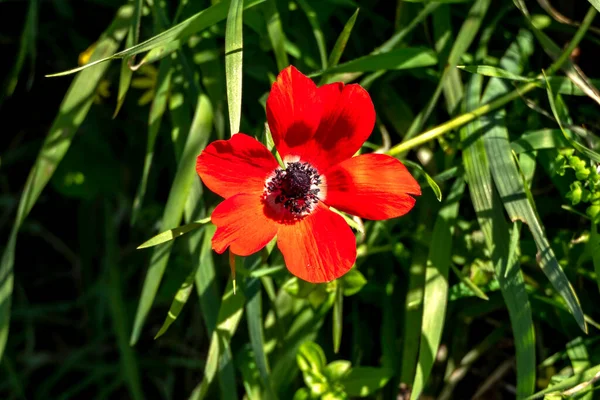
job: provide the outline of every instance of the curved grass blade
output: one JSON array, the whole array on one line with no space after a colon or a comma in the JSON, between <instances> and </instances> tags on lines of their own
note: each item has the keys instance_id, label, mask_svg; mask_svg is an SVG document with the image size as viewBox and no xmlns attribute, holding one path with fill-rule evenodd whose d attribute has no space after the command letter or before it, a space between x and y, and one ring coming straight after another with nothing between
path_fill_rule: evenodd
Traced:
<instances>
[{"instance_id":1,"label":"curved grass blade","mask_svg":"<svg viewBox=\"0 0 600 400\"><path fill-rule=\"evenodd\" d=\"M546 88L546 82L550 84L552 91L556 93L566 95L581 96L585 96L587 95L583 90L573 83L573 81L566 77L558 76L549 76L544 83L541 79L539 82L539 87ZM600 86L600 79L591 79L590 81L592 85L596 87Z\"/></svg>"},{"instance_id":2,"label":"curved grass blade","mask_svg":"<svg viewBox=\"0 0 600 400\"><path fill-rule=\"evenodd\" d=\"M413 398L419 398L429 377L441 340L446 311L448 290L448 276L452 251L452 241L454 223L458 214L460 199L464 191L465 185L463 178L458 178L453 184L449 195L441 209L436 220L432 236L425 276L425 287L423 301L423 313L421 329L422 333L419 348L419 353L416 373L412 387L412 394Z\"/></svg>"},{"instance_id":3,"label":"curved grass blade","mask_svg":"<svg viewBox=\"0 0 600 400\"><path fill-rule=\"evenodd\" d=\"M319 20L317 14L314 9L310 6L306 0L298 0L298 3L303 10L307 17L312 28L318 48L321 61L321 67L324 71L327 68L328 64L326 45L324 36L320 26ZM358 10L354 14L350 19L355 21ZM343 35L346 29L346 26L341 34ZM350 28L350 32L354 23L352 22L352 26Z\"/></svg>"},{"instance_id":4,"label":"curved grass blade","mask_svg":"<svg viewBox=\"0 0 600 400\"><path fill-rule=\"evenodd\" d=\"M581 153L585 155L596 162L600 162L600 154L588 148L580 143L574 139L568 134L564 128L562 121L562 116L566 115L566 110L562 103L561 99L553 94L551 86L547 83L546 87L549 100L552 112L565 138L572 147Z\"/></svg>"},{"instance_id":5,"label":"curved grass blade","mask_svg":"<svg viewBox=\"0 0 600 400\"><path fill-rule=\"evenodd\" d=\"M206 145L212 128L213 113L211 104L206 95L201 94L198 100L193 122L189 132L171 189L166 203L161 226L164 231L178 225L181 221L193 180L196 176L195 165L196 157ZM136 343L141 333L142 327L153 302L170 256L172 241L155 247L151 257L150 264L143 286L130 340L131 346Z\"/></svg>"},{"instance_id":6,"label":"curved grass blade","mask_svg":"<svg viewBox=\"0 0 600 400\"><path fill-rule=\"evenodd\" d=\"M243 314L244 308L245 298L242 293L233 294L233 283L230 279L223 295L218 317L218 321L217 326L212 335L205 366L203 381L195 387L188 400L201 400L205 398L208 392L209 387L214 380L219 369L223 367L224 356L229 355L229 362L231 359L231 352L229 344L236 331ZM227 399L235 398L235 392L231 392L228 397L223 396L219 398ZM235 391L235 382L231 382L229 390ZM222 387L225 382L222 382Z\"/></svg>"},{"instance_id":7,"label":"curved grass blade","mask_svg":"<svg viewBox=\"0 0 600 400\"><path fill-rule=\"evenodd\" d=\"M121 66L118 92L117 101L117 105L112 118L116 117L123 104L132 79L133 72L129 67L129 63L135 59L131 58L132 59L123 59ZM134 10L133 17L132 17L125 42L126 48L129 48L137 44L139 40L139 34L141 14L142 4L142 0L134 0L133 2Z\"/></svg>"},{"instance_id":8,"label":"curved grass blade","mask_svg":"<svg viewBox=\"0 0 600 400\"><path fill-rule=\"evenodd\" d=\"M540 399L549 394L554 394L566 396L570 393L574 394L580 390L582 390L600 380L600 364L565 379L559 383L526 398L526 400Z\"/></svg>"},{"instance_id":9,"label":"curved grass blade","mask_svg":"<svg viewBox=\"0 0 600 400\"><path fill-rule=\"evenodd\" d=\"M131 225L134 225L138 218L146 191L149 174L153 159L155 142L160 128L161 122L167 106L167 100L172 76L171 59L166 57L160 62L156 84L156 92L153 98L150 110L148 133L148 138L141 180L133 203L131 221Z\"/></svg>"},{"instance_id":10,"label":"curved grass blade","mask_svg":"<svg viewBox=\"0 0 600 400\"><path fill-rule=\"evenodd\" d=\"M243 0L231 0L227 21L225 40L225 63L226 77L227 99L229 114L230 130L230 134L233 135L239 132L241 117L242 91L242 73L243 39L243 21L242 17L243 11Z\"/></svg>"},{"instance_id":11,"label":"curved grass blade","mask_svg":"<svg viewBox=\"0 0 600 400\"><path fill-rule=\"evenodd\" d=\"M324 68L337 66L346 46L355 23L360 9L356 9L354 13L346 23L342 31L338 37L330 54L326 64ZM319 85L322 85L332 81L330 77L325 75L320 78Z\"/></svg>"},{"instance_id":12,"label":"curved grass blade","mask_svg":"<svg viewBox=\"0 0 600 400\"><path fill-rule=\"evenodd\" d=\"M530 78L518 75L510 72L501 68L492 66L484 65L458 65L457 68L472 73L478 74L489 77L493 77L510 80L524 82L534 82L539 81L539 78Z\"/></svg>"},{"instance_id":13,"label":"curved grass blade","mask_svg":"<svg viewBox=\"0 0 600 400\"><path fill-rule=\"evenodd\" d=\"M274 51L278 70L281 71L289 65L289 62L285 46L286 38L282 26L279 12L277 11L276 0L267 0L263 8L266 21L268 34Z\"/></svg>"},{"instance_id":14,"label":"curved grass blade","mask_svg":"<svg viewBox=\"0 0 600 400\"><path fill-rule=\"evenodd\" d=\"M407 47L383 53L365 56L353 60L339 65L331 67L324 71L316 72L310 75L311 77L320 76L326 74L356 72L366 72L382 70L399 70L417 68L432 66L437 64L437 58L435 52L429 48Z\"/></svg>"},{"instance_id":15,"label":"curved grass blade","mask_svg":"<svg viewBox=\"0 0 600 400\"><path fill-rule=\"evenodd\" d=\"M3 353L8 335L10 316L10 307L13 284L13 268L17 234L22 224L66 153L78 128L83 122L93 102L93 98L98 84L106 71L108 64L98 68L82 73L76 76L62 102L58 114L51 127L26 182L20 201L15 221L0 263L0 359ZM113 22L101 36L92 55L93 59L103 58L115 52L126 33L127 26L132 15L133 11L131 6L124 6L119 9Z\"/></svg>"},{"instance_id":16,"label":"curved grass blade","mask_svg":"<svg viewBox=\"0 0 600 400\"><path fill-rule=\"evenodd\" d=\"M510 243L509 226L506 222L500 201L494 191L490 189L493 185L490 167L483 140L480 136L482 126L479 119L461 128L460 135L464 146L463 157L466 177L469 183L470 196L494 266L495 272L509 315L515 343L517 366L517 397L521 398L532 393L535 387L535 336L530 303L526 291L523 276L518 264L509 264L513 250ZM479 102L483 77L479 75L473 75L466 93L465 111L476 109L480 104Z\"/></svg>"},{"instance_id":17,"label":"curved grass blade","mask_svg":"<svg viewBox=\"0 0 600 400\"><path fill-rule=\"evenodd\" d=\"M123 58L128 58L144 52L152 51L155 56L151 56L154 61L171 53L164 50L177 40L181 43L194 34L216 24L227 17L228 9L228 2L222 1L202 11L161 33L137 45L110 56L99 59L77 68L57 73L46 75L46 77L54 77L72 74L112 59ZM243 4L244 8L249 8L255 6L264 2L266 0L246 0Z\"/></svg>"},{"instance_id":18,"label":"curved grass blade","mask_svg":"<svg viewBox=\"0 0 600 400\"><path fill-rule=\"evenodd\" d=\"M156 246L156 245L170 241L187 233L203 226L210 221L210 216L201 220L194 222L175 228L168 230L157 235L153 237L136 248L141 249Z\"/></svg>"},{"instance_id":19,"label":"curved grass blade","mask_svg":"<svg viewBox=\"0 0 600 400\"><path fill-rule=\"evenodd\" d=\"M425 177L429 185L433 191L438 201L442 202L442 192L439 186L435 180L422 168L422 166L417 163L413 162L409 160L404 160L403 163L414 168L418 169Z\"/></svg>"}]
</instances>

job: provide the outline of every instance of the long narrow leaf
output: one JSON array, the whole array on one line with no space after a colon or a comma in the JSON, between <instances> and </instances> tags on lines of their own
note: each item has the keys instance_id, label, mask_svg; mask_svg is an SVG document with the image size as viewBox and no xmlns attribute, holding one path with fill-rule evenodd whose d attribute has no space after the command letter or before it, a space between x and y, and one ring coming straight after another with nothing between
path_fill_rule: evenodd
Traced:
<instances>
[{"instance_id":1,"label":"long narrow leaf","mask_svg":"<svg viewBox=\"0 0 600 400\"><path fill-rule=\"evenodd\" d=\"M243 0L231 0L227 22L225 41L225 59L226 81L230 128L230 134L233 135L239 132L241 117L242 91L242 76L243 42L243 21L242 17L243 11Z\"/></svg>"}]
</instances>

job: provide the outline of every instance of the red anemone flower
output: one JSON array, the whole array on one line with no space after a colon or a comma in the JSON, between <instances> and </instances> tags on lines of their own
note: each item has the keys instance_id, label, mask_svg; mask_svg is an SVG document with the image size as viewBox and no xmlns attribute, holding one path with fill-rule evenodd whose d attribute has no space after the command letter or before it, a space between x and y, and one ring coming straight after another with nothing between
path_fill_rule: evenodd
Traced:
<instances>
[{"instance_id":1,"label":"red anemone flower","mask_svg":"<svg viewBox=\"0 0 600 400\"><path fill-rule=\"evenodd\" d=\"M226 199L216 207L211 218L217 229L212 240L212 248L221 254L229 247L231 252L240 256L247 256L260 250L275 237L289 271L299 278L316 283L331 281L345 274L354 264L356 257L356 239L351 229L340 215L332 211L330 207L367 219L380 220L401 216L410 211L416 202L413 196L422 194L419 185L401 162L384 154L366 154L353 157L371 133L375 122L375 110L369 94L358 84L331 83L320 87L291 65L279 74L267 100L267 119L275 145L285 165L281 167L268 149L254 138L241 133L233 135L231 139L212 142L197 158L197 171L205 186Z\"/></svg>"}]
</instances>

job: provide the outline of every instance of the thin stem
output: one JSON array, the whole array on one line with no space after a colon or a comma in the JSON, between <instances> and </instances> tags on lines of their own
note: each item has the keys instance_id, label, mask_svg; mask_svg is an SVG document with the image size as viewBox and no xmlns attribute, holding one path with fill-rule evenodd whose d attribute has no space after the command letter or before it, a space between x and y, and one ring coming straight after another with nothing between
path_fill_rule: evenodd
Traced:
<instances>
[{"instance_id":1,"label":"thin stem","mask_svg":"<svg viewBox=\"0 0 600 400\"><path fill-rule=\"evenodd\" d=\"M476 119L477 118L505 105L513 100L522 96L537 87L536 83L529 83L519 87L514 90L491 102L483 105L472 111L461 115L431 129L405 142L398 144L390 149L387 154L395 156L408 151L423 144ZM591 6L582 23L569 44L553 64L546 71L547 76L554 74L568 59L572 51L580 42L589 28L597 11Z\"/></svg>"}]
</instances>

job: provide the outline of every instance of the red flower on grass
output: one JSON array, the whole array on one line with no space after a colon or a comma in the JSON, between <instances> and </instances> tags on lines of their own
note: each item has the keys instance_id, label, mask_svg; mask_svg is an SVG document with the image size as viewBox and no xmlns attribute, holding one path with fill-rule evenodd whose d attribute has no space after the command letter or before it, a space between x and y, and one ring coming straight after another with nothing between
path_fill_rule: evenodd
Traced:
<instances>
[{"instance_id":1,"label":"red flower on grass","mask_svg":"<svg viewBox=\"0 0 600 400\"><path fill-rule=\"evenodd\" d=\"M281 167L268 149L254 138L240 133L227 140L212 142L197 158L197 171L206 187L226 199L215 208L211 218L217 229L212 240L213 249L220 254L228 248L236 255L247 256L260 250L275 237L289 271L301 279L315 283L331 281L345 274L352 266L356 258L356 238L345 220L330 207L367 219L380 220L401 216L411 210L415 203L414 195L422 194L419 185L401 162L390 156L379 154L366 154L353 157L371 133L375 122L374 106L368 93L358 84L333 83L319 87L295 68L290 66L281 72L273 85L267 101L267 120L277 149L285 165L285 169Z\"/></svg>"}]
</instances>

